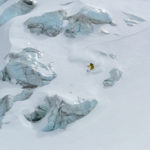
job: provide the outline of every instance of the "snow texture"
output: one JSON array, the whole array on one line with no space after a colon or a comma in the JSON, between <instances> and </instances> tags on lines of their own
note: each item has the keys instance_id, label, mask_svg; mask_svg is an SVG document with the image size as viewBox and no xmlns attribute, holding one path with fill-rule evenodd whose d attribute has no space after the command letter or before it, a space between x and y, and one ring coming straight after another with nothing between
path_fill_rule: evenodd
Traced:
<instances>
[{"instance_id":1,"label":"snow texture","mask_svg":"<svg viewBox=\"0 0 150 150\"><path fill-rule=\"evenodd\" d=\"M129 26L133 26L143 22L145 22L145 20L144 19L133 14L127 13L128 12L123 12L124 15L127 16L127 19L124 19L124 22Z\"/></svg>"}]
</instances>

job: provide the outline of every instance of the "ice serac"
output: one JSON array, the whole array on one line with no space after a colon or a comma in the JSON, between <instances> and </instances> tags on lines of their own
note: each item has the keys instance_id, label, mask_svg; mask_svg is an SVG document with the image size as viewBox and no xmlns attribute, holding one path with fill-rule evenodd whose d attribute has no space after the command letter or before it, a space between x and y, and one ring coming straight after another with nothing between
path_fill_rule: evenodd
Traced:
<instances>
[{"instance_id":1,"label":"ice serac","mask_svg":"<svg viewBox=\"0 0 150 150\"><path fill-rule=\"evenodd\" d=\"M0 128L2 124L2 121L3 117L7 111L9 111L13 104L13 100L11 96L9 95L6 96L0 99Z\"/></svg>"},{"instance_id":2,"label":"ice serac","mask_svg":"<svg viewBox=\"0 0 150 150\"><path fill-rule=\"evenodd\" d=\"M117 81L119 81L122 75L122 72L118 69L115 68L113 69L109 72L110 76L108 79L104 80L103 84L105 88L106 87L110 87L114 85Z\"/></svg>"},{"instance_id":3,"label":"ice serac","mask_svg":"<svg viewBox=\"0 0 150 150\"><path fill-rule=\"evenodd\" d=\"M5 9L4 11L0 16L0 26L1 26L13 18L17 16L23 15L28 13L35 7L36 3L35 1L31 0L21 0L16 3Z\"/></svg>"},{"instance_id":4,"label":"ice serac","mask_svg":"<svg viewBox=\"0 0 150 150\"><path fill-rule=\"evenodd\" d=\"M21 51L22 52L16 53L12 53L8 54L7 59L8 57L8 62L3 70L1 71L2 77L1 77L3 81L16 80L16 82L24 87L29 88L37 87L39 86L43 86L49 84L51 80L52 80L56 77L56 73L53 70L50 65L46 65L40 62L39 59L41 56L40 51L37 50L32 48L26 48Z\"/></svg>"},{"instance_id":5,"label":"ice serac","mask_svg":"<svg viewBox=\"0 0 150 150\"><path fill-rule=\"evenodd\" d=\"M29 98L30 98L33 93L33 89L28 88L26 89L25 89L20 93L13 97L13 102L19 101L23 101L28 99Z\"/></svg>"},{"instance_id":6,"label":"ice serac","mask_svg":"<svg viewBox=\"0 0 150 150\"><path fill-rule=\"evenodd\" d=\"M88 34L92 32L93 32L94 26L94 25L99 24L111 24L112 22L112 20L108 13L107 13L104 11L99 9L95 9L91 7L83 7L79 12L72 16L70 16L68 17L66 12L63 10L62 10L51 12L46 13L41 16L33 17L28 19L25 23L25 24L32 34L33 33L40 34L44 34L51 37L54 37L61 33L63 30L64 32L64 34L68 37L76 37L76 35L81 34ZM67 25L63 27L64 21L68 22L67 23Z\"/></svg>"},{"instance_id":7,"label":"ice serac","mask_svg":"<svg viewBox=\"0 0 150 150\"><path fill-rule=\"evenodd\" d=\"M62 10L57 11L51 12L46 13L41 16L33 17L28 19L25 23L25 24L30 31L31 33L35 33L39 35L40 34L44 34L50 37L54 37L61 33L63 29L63 22L66 17L66 12Z\"/></svg>"},{"instance_id":8,"label":"ice serac","mask_svg":"<svg viewBox=\"0 0 150 150\"><path fill-rule=\"evenodd\" d=\"M14 102L19 101L23 101L29 98L30 98L31 94L32 96L33 90L34 89L24 89L23 91L15 96L7 95L0 99L0 128L2 124L2 120L6 112L8 112L12 107L14 103Z\"/></svg>"},{"instance_id":9,"label":"ice serac","mask_svg":"<svg viewBox=\"0 0 150 150\"><path fill-rule=\"evenodd\" d=\"M69 22L65 29L65 35L68 37L74 37L79 34L88 34L92 32L93 32L94 26L94 24L111 24L112 22L112 20L108 13L103 10L99 9L97 9L90 7L83 7L78 13L74 15L67 18L67 19Z\"/></svg>"},{"instance_id":10,"label":"ice serac","mask_svg":"<svg viewBox=\"0 0 150 150\"><path fill-rule=\"evenodd\" d=\"M32 122L35 122L40 120L47 116L47 122L44 128L43 127L43 131L51 131L55 130L59 128L61 129L65 129L67 126L69 124L85 116L89 113L96 107L97 103L97 101L95 100L85 100L82 102L77 103L79 104L70 104L68 103L62 98L57 95L53 95L55 96L47 97L45 98L43 104L39 105L35 110L33 113L25 115L26 119Z\"/></svg>"},{"instance_id":11,"label":"ice serac","mask_svg":"<svg viewBox=\"0 0 150 150\"><path fill-rule=\"evenodd\" d=\"M0 6L6 2L9 0L0 0Z\"/></svg>"}]
</instances>

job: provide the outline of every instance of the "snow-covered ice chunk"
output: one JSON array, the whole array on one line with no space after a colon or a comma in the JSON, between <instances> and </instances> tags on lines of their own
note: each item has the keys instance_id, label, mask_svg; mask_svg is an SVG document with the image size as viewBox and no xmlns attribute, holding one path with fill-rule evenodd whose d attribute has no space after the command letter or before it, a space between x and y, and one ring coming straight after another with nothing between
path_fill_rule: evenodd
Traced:
<instances>
[{"instance_id":1,"label":"snow-covered ice chunk","mask_svg":"<svg viewBox=\"0 0 150 150\"><path fill-rule=\"evenodd\" d=\"M19 53L11 53L6 57L9 59L7 64L2 72L3 76L2 78L4 81L9 80L15 79L16 81L24 87L32 87L43 86L49 84L51 80L53 80L56 76L56 74L49 65L42 64L38 59L41 57L40 53L41 52L37 50L32 48L25 48Z\"/></svg>"},{"instance_id":2,"label":"snow-covered ice chunk","mask_svg":"<svg viewBox=\"0 0 150 150\"><path fill-rule=\"evenodd\" d=\"M89 20L94 24L110 24L112 23L112 19L108 13L101 9L98 9L90 7L85 7L81 9L80 12L76 15L87 17L88 21Z\"/></svg>"},{"instance_id":3,"label":"snow-covered ice chunk","mask_svg":"<svg viewBox=\"0 0 150 150\"><path fill-rule=\"evenodd\" d=\"M8 1L9 0L0 0L0 5L1 5Z\"/></svg>"},{"instance_id":4,"label":"snow-covered ice chunk","mask_svg":"<svg viewBox=\"0 0 150 150\"><path fill-rule=\"evenodd\" d=\"M23 101L29 98L30 98L30 97L33 93L33 89L24 89L23 91L15 96L7 95L0 99L0 128L2 124L2 120L6 112L8 112L12 107L14 103L14 102L19 101Z\"/></svg>"},{"instance_id":5,"label":"snow-covered ice chunk","mask_svg":"<svg viewBox=\"0 0 150 150\"><path fill-rule=\"evenodd\" d=\"M33 89L28 88L26 89L25 89L20 93L15 96L14 95L13 102L19 101L23 101L29 98L30 98L33 93Z\"/></svg>"},{"instance_id":6,"label":"snow-covered ice chunk","mask_svg":"<svg viewBox=\"0 0 150 150\"><path fill-rule=\"evenodd\" d=\"M21 0L16 3L5 9L4 11L0 16L0 26L4 24L13 18L17 16L26 14L30 12L35 6L36 2L31 0Z\"/></svg>"},{"instance_id":7,"label":"snow-covered ice chunk","mask_svg":"<svg viewBox=\"0 0 150 150\"><path fill-rule=\"evenodd\" d=\"M9 95L6 96L0 99L0 128L1 126L3 117L7 111L9 111L13 104L13 100L11 96Z\"/></svg>"},{"instance_id":8,"label":"snow-covered ice chunk","mask_svg":"<svg viewBox=\"0 0 150 150\"><path fill-rule=\"evenodd\" d=\"M118 69L114 68L116 69L113 69L109 72L110 76L111 77L105 80L104 81L103 83L104 87L108 87L112 86L118 81L119 81L122 75L122 72Z\"/></svg>"},{"instance_id":9,"label":"snow-covered ice chunk","mask_svg":"<svg viewBox=\"0 0 150 150\"><path fill-rule=\"evenodd\" d=\"M61 33L64 29L64 34L68 37L74 37L78 34L87 34L93 32L94 26L94 24L111 24L112 22L112 20L108 13L107 13L104 11L99 9L95 9L90 7L83 7L78 13L72 16L67 17L67 13L63 10L62 10L51 12L46 13L41 16L35 17L30 18L24 23L30 31L32 33L40 34L44 34L51 37L54 37ZM65 20L68 22L66 26L64 27L63 25Z\"/></svg>"},{"instance_id":10,"label":"snow-covered ice chunk","mask_svg":"<svg viewBox=\"0 0 150 150\"><path fill-rule=\"evenodd\" d=\"M51 37L54 37L61 33L63 29L63 22L66 16L66 12L62 10L60 10L58 11L50 12L46 13L41 16L35 17L30 18L24 23L30 31L32 33L40 34L44 34Z\"/></svg>"},{"instance_id":11,"label":"snow-covered ice chunk","mask_svg":"<svg viewBox=\"0 0 150 150\"><path fill-rule=\"evenodd\" d=\"M88 21L83 19L84 20L77 20L77 21L72 18L69 19L69 24L66 26L64 35L68 37L73 37L73 38L77 36L79 34L87 35L88 34L93 32L93 27L92 23Z\"/></svg>"},{"instance_id":12,"label":"snow-covered ice chunk","mask_svg":"<svg viewBox=\"0 0 150 150\"><path fill-rule=\"evenodd\" d=\"M67 19L69 22L69 23L66 27L65 31L65 35L68 37L74 37L78 34L88 34L92 32L93 32L94 26L94 24L111 24L112 22L112 20L108 13L107 13L104 11L100 9L96 9L91 7L83 7L78 13L74 15L67 18Z\"/></svg>"},{"instance_id":13,"label":"snow-covered ice chunk","mask_svg":"<svg viewBox=\"0 0 150 150\"><path fill-rule=\"evenodd\" d=\"M43 127L43 131L50 131L58 129L58 128L63 129L67 127L67 125L85 116L94 109L97 104L97 101L95 100L84 100L84 101L77 104L70 104L64 101L64 99L56 95L55 96L47 97L44 99L44 103L38 106L33 113L25 115L26 119L32 122L35 122L40 120L47 116L48 118L47 122L44 128Z\"/></svg>"}]
</instances>

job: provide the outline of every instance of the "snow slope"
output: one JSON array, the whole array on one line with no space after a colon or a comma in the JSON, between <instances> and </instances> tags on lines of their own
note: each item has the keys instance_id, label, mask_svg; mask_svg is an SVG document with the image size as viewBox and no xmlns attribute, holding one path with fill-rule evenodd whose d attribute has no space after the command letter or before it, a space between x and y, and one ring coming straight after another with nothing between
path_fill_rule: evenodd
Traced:
<instances>
[{"instance_id":1,"label":"snow slope","mask_svg":"<svg viewBox=\"0 0 150 150\"><path fill-rule=\"evenodd\" d=\"M0 28L0 69L5 65L3 59L8 52L19 51L23 48L28 47L36 48L43 52L43 56L42 61L46 63L52 62L54 68L57 74L57 78L48 85L41 88L36 89L33 95L29 100L22 102L16 102L12 109L6 115L3 121L4 123L0 132L0 150L48 150L50 149L59 150L61 149L66 150L116 150L150 150L150 111L149 107L150 103L149 99L150 95L149 91L150 87L150 68L149 70L150 62L150 44L149 40L150 36L150 1L146 0L112 0L87 0L75 1L71 4L66 6L59 5L70 1L64 0L59 0L55 1L49 0L38 0L37 7L31 13L21 16L15 18ZM98 8L106 9L111 15L116 26L112 26L108 25L99 27L91 34L87 36L81 36L74 39L67 38L62 34L54 38L50 38L42 35L39 36L33 35L26 30L23 24L29 17L41 15L46 12L61 9L66 9L69 14L77 12L81 5L85 4ZM88 116L70 125L64 130L59 130L47 133L40 132L41 126L40 122L34 125L28 122L23 116L24 112L30 110L47 94L49 95L58 94L73 102L77 97L90 98L94 98L98 100L99 104ZM108 78L110 69L117 67L123 71L123 75L120 81L110 88L104 88L102 83L104 79ZM7 94L14 94L19 93L20 87L10 83L4 83L0 82L0 98ZM124 21L127 16L123 12L131 13L144 19L146 22L141 22L132 27L128 26ZM90 62L94 62L95 66L95 71L91 72L87 72L87 66ZM0 9L3 9L10 5L10 1L0 6ZM110 34L106 35L101 32L101 28L107 30ZM112 59L109 54L115 55L117 59ZM107 54L107 56L101 55L102 52Z\"/></svg>"}]
</instances>

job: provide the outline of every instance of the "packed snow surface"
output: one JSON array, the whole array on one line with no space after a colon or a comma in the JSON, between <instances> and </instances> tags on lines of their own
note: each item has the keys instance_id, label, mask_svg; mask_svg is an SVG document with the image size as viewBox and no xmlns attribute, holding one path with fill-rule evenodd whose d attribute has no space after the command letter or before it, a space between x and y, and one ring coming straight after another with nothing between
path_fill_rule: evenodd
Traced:
<instances>
[{"instance_id":1,"label":"packed snow surface","mask_svg":"<svg viewBox=\"0 0 150 150\"><path fill-rule=\"evenodd\" d=\"M39 60L43 64L50 64L50 67L54 69L57 75L55 79L47 85L33 89L29 93L13 80L11 81L2 81L0 78L0 101L1 116L0 121L2 125L0 131L0 150L47 150L51 149L58 150L112 150L150 150L150 108L150 91L150 68L150 49L150 1L146 0L70 0L59 0L55 1L51 0L37 0L36 6L25 13L19 10L20 7L13 8L22 1L12 0L0 0L0 65L1 71L7 64L6 56L13 53L21 53L22 49L29 47L39 50L44 56ZM88 34L82 34L74 38L67 37L63 34L59 34L55 37L49 37L43 34L37 35L31 33L25 27L24 22L30 18L37 16L41 16L46 13L51 12L55 12L61 10L65 11L70 16L74 16L86 6L105 13L112 19L110 24L99 24L94 25L94 30ZM64 99L67 104L73 104L82 103L82 99L87 100L91 100L96 99L98 102L97 106L86 116L73 123L68 125L66 129L59 129L52 132L45 132L41 131L47 121L46 117L34 124L26 119L25 116L28 112L33 112L38 105L42 103L44 98L53 96L58 95ZM69 23L64 20L63 28ZM10 106L5 103L3 98L5 98ZM88 67L93 63L93 67Z\"/></svg>"}]
</instances>

